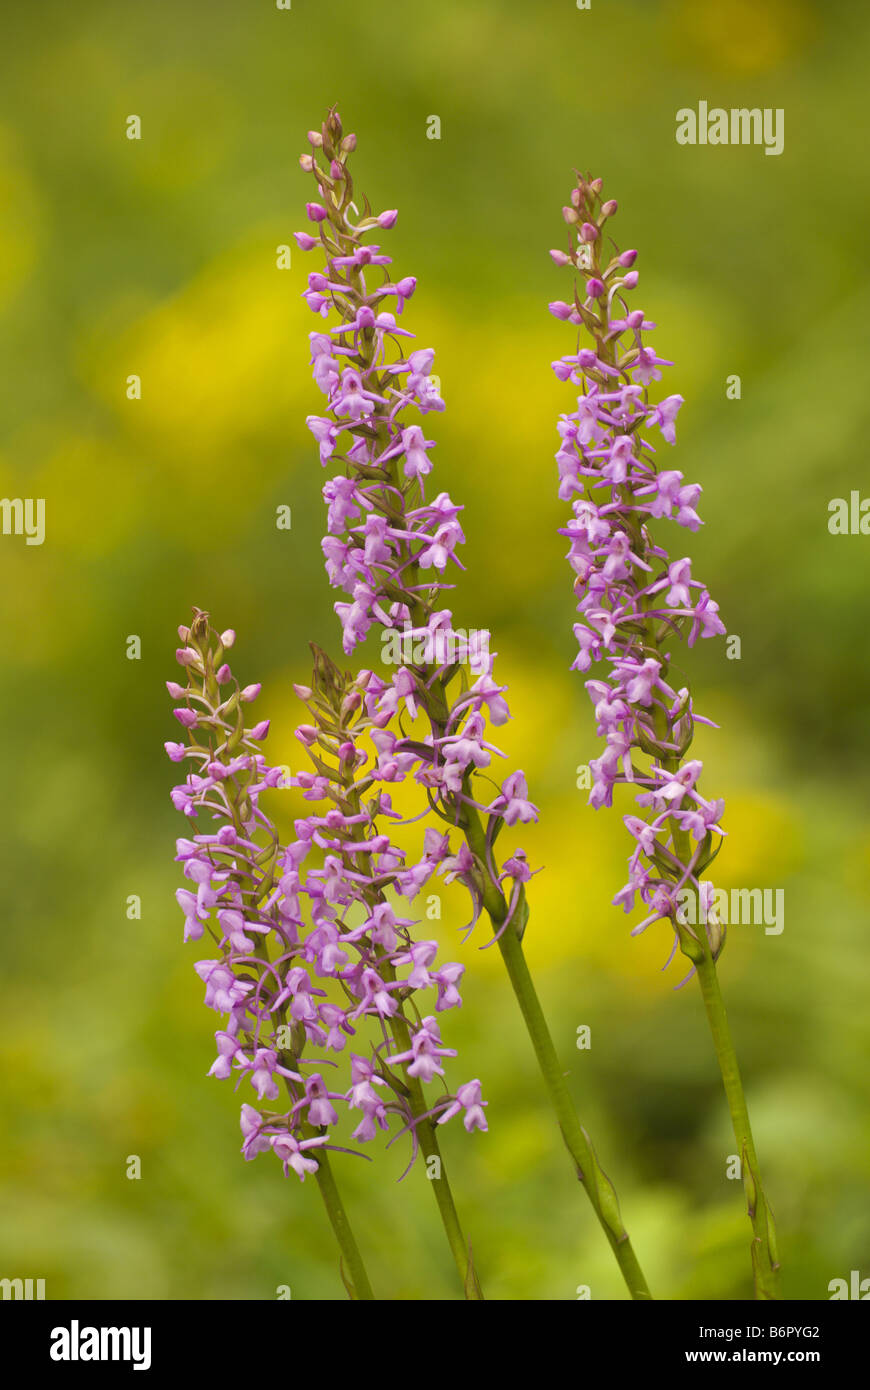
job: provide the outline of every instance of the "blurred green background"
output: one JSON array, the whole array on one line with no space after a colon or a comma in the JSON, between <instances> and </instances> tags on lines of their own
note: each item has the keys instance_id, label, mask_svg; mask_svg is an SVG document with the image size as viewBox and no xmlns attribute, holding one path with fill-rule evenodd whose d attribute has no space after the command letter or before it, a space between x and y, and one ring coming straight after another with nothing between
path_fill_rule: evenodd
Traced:
<instances>
[{"instance_id":1,"label":"blurred green background","mask_svg":"<svg viewBox=\"0 0 870 1390\"><path fill-rule=\"evenodd\" d=\"M237 1096L207 1076L214 1025L181 933L165 738L174 737L163 680L173 675L174 629L196 603L239 632L234 668L261 681L277 759L296 764L294 682L307 676L309 638L337 651L337 626L320 561L322 475L303 417L321 406L306 363L313 319L298 298L311 265L295 247L290 270L275 267L311 193L296 158L334 100L359 139L354 176L376 206L401 209L389 246L399 272L420 277L406 321L435 354L448 411L434 420L438 485L464 504L467 545L456 621L492 630L516 716L498 742L527 773L542 823L520 841L537 865L527 946L584 1119L617 1186L637 1250L659 1297L729 1299L749 1296L748 1230L740 1186L724 1176L733 1140L695 987L673 993L682 969L659 973L671 943L656 929L634 942L611 897L622 882L627 843L618 814L589 811L574 770L597 752L581 680L571 673L573 605L555 486L555 420L571 398L548 368L568 342L545 304L566 291L546 252L563 241L560 212L577 166L601 175L620 204L614 235L641 250L639 303L658 323L657 350L676 361L666 385L686 397L674 465L704 484L704 529L686 541L743 650L730 662L720 641L689 654L697 707L723 726L700 734L709 791L726 797L728 838L716 883L785 888L785 932L733 929L721 968L782 1251L787 1297L827 1298L830 1279L870 1269L867 911L870 853L866 538L828 534L827 503L866 479L868 11L845 0L616 0L399 4L245 3L59 4L5 3L0 110L0 314L6 366L0 376L0 495L46 498L46 543L0 538L5 721L1 1275L46 1277L48 1297L228 1299L344 1297L316 1185L285 1181L272 1158L241 1162ZM447 1157L489 1298L624 1297L617 1270L556 1139L497 953L458 939L466 902L445 897L441 936L468 966L464 1009L449 1018L458 1079L479 1075L489 1102L489 1135L445 1134ZM459 1293L422 1170L395 1186L406 1157L398 1145L369 1165L337 1156L336 1167L378 1293L412 1300ZM785 108L785 152L676 145L675 111L703 99L712 105ZM142 376L142 401L126 400L126 377ZM292 506L292 531L275 529L278 505ZM141 116L142 140L124 138L127 115ZM742 399L726 400L726 376L741 375ZM142 1180L126 1179L127 1155L142 1156ZM126 919L127 895L141 895L141 921ZM573 1045L582 1023L592 1026L591 1051ZM141 636L142 660L126 659L128 635ZM442 118L441 141L425 138L431 114Z\"/></svg>"}]
</instances>

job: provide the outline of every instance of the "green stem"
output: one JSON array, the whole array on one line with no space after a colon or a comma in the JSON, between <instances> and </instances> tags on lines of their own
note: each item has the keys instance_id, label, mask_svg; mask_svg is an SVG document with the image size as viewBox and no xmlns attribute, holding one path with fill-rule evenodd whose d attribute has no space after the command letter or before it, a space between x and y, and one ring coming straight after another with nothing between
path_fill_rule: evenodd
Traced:
<instances>
[{"instance_id":1,"label":"green stem","mask_svg":"<svg viewBox=\"0 0 870 1390\"><path fill-rule=\"evenodd\" d=\"M446 1236L468 1300L483 1300L484 1296L474 1267L471 1247L463 1232L441 1153L435 1126L430 1118L426 1116L427 1106L420 1079L409 1075L405 1068L404 1080L411 1109L416 1121L415 1130L420 1147L427 1162L427 1176L432 1185ZM407 1019L400 1012L389 1021L397 1045L402 1052L411 1050L411 1037ZM434 1167L430 1162L434 1158Z\"/></svg>"},{"instance_id":2,"label":"green stem","mask_svg":"<svg viewBox=\"0 0 870 1390\"><path fill-rule=\"evenodd\" d=\"M374 1300L374 1296L357 1242L352 1231L332 1170L326 1149L321 1148L316 1152L317 1164L316 1180L334 1233L340 1247L342 1259L342 1274L352 1300Z\"/></svg>"},{"instance_id":3,"label":"green stem","mask_svg":"<svg viewBox=\"0 0 870 1390\"><path fill-rule=\"evenodd\" d=\"M755 1296L757 1300L777 1300L782 1298L780 1272L773 1215L764 1192L740 1073L717 973L716 958L709 939L699 889L693 888L697 909L694 920L702 924L699 938L677 918L675 926L682 953L693 963L698 979L728 1104L741 1164L741 1170L753 1236L751 1251ZM692 864L695 854L690 835L671 816L670 827L675 853L684 865ZM658 706L653 717L660 738L666 735L665 712ZM662 757L662 765L674 774L679 768L682 760L676 756ZM667 659L660 654L663 676L667 670ZM660 650L657 638L652 635L656 651Z\"/></svg>"},{"instance_id":4,"label":"green stem","mask_svg":"<svg viewBox=\"0 0 870 1390\"><path fill-rule=\"evenodd\" d=\"M780 1273L773 1216L762 1187L758 1162L736 1054L731 1036L715 963L710 952L704 952L702 959L695 962L706 1012L716 1052L740 1157L743 1181L749 1215L754 1235L751 1249L756 1298L760 1300L777 1300L782 1297Z\"/></svg>"},{"instance_id":5,"label":"green stem","mask_svg":"<svg viewBox=\"0 0 870 1390\"><path fill-rule=\"evenodd\" d=\"M610 1245L632 1298L636 1300L650 1300L652 1296L622 1220L617 1196L612 1183L600 1165L591 1142L579 1120L525 956L515 920L503 926L507 915L507 903L487 875L484 890L484 904L494 929L501 932L497 942L531 1040L550 1101L577 1175L591 1203ZM464 809L466 839L481 864L486 864L485 837L479 817L471 806Z\"/></svg>"},{"instance_id":6,"label":"green stem","mask_svg":"<svg viewBox=\"0 0 870 1390\"><path fill-rule=\"evenodd\" d=\"M651 1294L621 1217L617 1195L611 1182L601 1167L591 1143L577 1116L520 941L513 924L509 924L498 939L501 953L532 1042L543 1078L567 1148L617 1261L632 1298L636 1300L651 1300Z\"/></svg>"}]
</instances>

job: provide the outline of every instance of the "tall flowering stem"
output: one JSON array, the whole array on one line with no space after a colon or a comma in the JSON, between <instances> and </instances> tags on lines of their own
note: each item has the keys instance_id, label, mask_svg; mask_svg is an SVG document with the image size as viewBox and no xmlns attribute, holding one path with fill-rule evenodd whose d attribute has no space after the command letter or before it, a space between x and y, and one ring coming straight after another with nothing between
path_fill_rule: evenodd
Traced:
<instances>
[{"instance_id":1,"label":"tall flowering stem","mask_svg":"<svg viewBox=\"0 0 870 1390\"><path fill-rule=\"evenodd\" d=\"M311 336L313 377L327 399L327 414L307 418L324 466L337 469L322 489L328 512L323 548L330 582L347 596L334 604L342 625L344 650L350 654L372 629L381 629L384 660L398 666L390 682L366 672L365 707L377 730L378 764L372 775L386 784L412 776L424 793L433 824L425 832L423 859L405 870L405 888L413 896L434 872L462 883L472 896L472 928L482 912L487 914L519 1002L569 1154L614 1252L633 1298L651 1297L621 1217L617 1197L576 1114L521 946L529 914L525 888L533 873L519 846L499 863L495 846L502 829L538 819L521 770L493 784L487 770L501 751L490 741L488 724L500 725L510 717L504 687L495 681L488 633L454 629L452 612L442 604L449 569L462 567L455 550L465 541L459 518L462 509L444 491L429 499L432 442L415 419L445 408L432 372L434 352L420 348L404 356L402 342L414 336L398 322L417 285L414 276L393 280L388 269L392 259L366 237L394 226L396 211L373 214L367 200L358 207L347 160L356 143L333 110L319 132L308 132L313 153L302 155L301 166L315 178L319 197L306 206L313 231L296 234L303 250L321 249L326 265L309 276L304 296L313 312L328 322Z\"/></svg>"},{"instance_id":2,"label":"tall flowering stem","mask_svg":"<svg viewBox=\"0 0 870 1390\"><path fill-rule=\"evenodd\" d=\"M567 248L550 251L554 262L574 275L573 299L550 303L551 314L576 330L576 350L552 363L557 377L577 389L576 409L559 419L559 497L572 504L572 518L560 533L567 537L579 618L573 629L579 645L574 670L595 673L586 683L605 751L591 763L593 807L611 806L614 786L633 785L639 813L623 817L633 842L628 881L613 900L629 913L638 896L648 911L632 935L661 920L673 930L672 957L678 946L698 977L722 1075L739 1152L753 1237L751 1249L756 1298L780 1298L780 1278L773 1217L763 1187L736 1057L718 981L716 962L724 944L724 931L711 907L709 885L700 877L721 849L724 802L701 794L702 761L689 755L696 723L710 723L695 713L689 688L674 689L669 678L673 645L726 632L706 585L693 578L690 558L672 559L658 539L658 523L667 520L697 531L700 485L685 483L681 471L659 467L651 430L672 446L682 396L670 395L653 404L649 389L672 363L657 356L644 337L654 326L640 309L630 309L625 296L637 286L636 250L605 249L605 226L617 211L616 201L602 199L602 180L580 177L562 214L568 229Z\"/></svg>"},{"instance_id":3,"label":"tall flowering stem","mask_svg":"<svg viewBox=\"0 0 870 1390\"><path fill-rule=\"evenodd\" d=\"M176 893L185 920L184 941L198 941L207 934L219 955L196 963L196 970L206 986L206 1005L228 1019L215 1036L218 1055L208 1074L226 1080L236 1068L238 1079L249 1081L260 1099L279 1099L279 1078L291 1098L290 1112L262 1114L246 1102L241 1108L242 1152L247 1160L270 1148L281 1161L286 1176L293 1170L302 1182L313 1172L341 1252L343 1278L351 1299L373 1300L372 1288L329 1162L326 1124L334 1114L320 1075L302 1076L306 1031L287 1014L293 996L286 972L295 952L294 933L283 911L278 889L280 854L277 831L259 805L261 791L280 785L283 771L269 766L259 746L270 730L268 720L246 725L246 707L259 695L259 685L240 687L225 659L236 638L232 629L218 635L204 612L197 610L192 625L178 628L182 646L175 652L186 682L167 681L168 693L178 702L174 713L188 740L164 745L172 762L193 767L172 793L172 801L198 832L177 841L177 857L191 886Z\"/></svg>"}]
</instances>

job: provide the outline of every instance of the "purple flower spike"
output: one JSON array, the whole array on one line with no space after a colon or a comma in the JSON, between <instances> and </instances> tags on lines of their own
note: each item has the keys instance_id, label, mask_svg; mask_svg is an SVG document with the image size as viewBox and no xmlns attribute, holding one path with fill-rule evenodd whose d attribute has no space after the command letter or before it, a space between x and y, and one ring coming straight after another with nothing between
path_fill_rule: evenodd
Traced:
<instances>
[{"instance_id":1,"label":"purple flower spike","mask_svg":"<svg viewBox=\"0 0 870 1390\"><path fill-rule=\"evenodd\" d=\"M566 263L584 277L576 298L584 303L581 322L591 341L553 364L558 378L577 387L576 409L560 417L558 461L561 498L571 501L573 517L559 533L567 537L580 621L573 626L579 649L573 667L584 673L603 666L601 676L585 681L605 751L589 764L593 779L589 800L594 807L611 806L614 786L625 782L638 788L638 805L652 808L650 822L626 818L636 842L628 882L615 899L630 913L637 894L651 912L643 925L662 918L670 919L677 934L688 931L677 918L680 891L696 892L703 870L713 857L723 803L705 798L698 785L701 763L678 796L661 797L691 744L696 717L689 691L675 691L669 682L672 643L724 634L717 606L701 581L694 579L689 558L673 561L653 533L653 523L670 519L693 531L701 524L695 508L702 488L684 483L681 471L659 468L649 431L657 429L667 444L675 443L675 419L684 399L676 394L651 402L648 389L671 363L644 342L644 333L655 327L640 310L631 310L624 296L638 281L632 265L637 252L602 254L601 226L616 210L614 203L601 204L600 189L580 179L575 204L585 218ZM715 956L722 947L721 930L708 922L709 941Z\"/></svg>"},{"instance_id":2,"label":"purple flower spike","mask_svg":"<svg viewBox=\"0 0 870 1390\"><path fill-rule=\"evenodd\" d=\"M693 966L681 984L697 973L728 1099L753 1232L752 1264L757 1299L782 1297L773 1217L766 1199L715 966L726 932L712 906L712 885L701 877L722 846L724 801L701 792L701 760L687 758L698 721L688 688L673 689L670 674L673 644L725 634L717 605L702 582L693 578L690 558L672 559L659 539L660 522L671 521L694 532L701 523L696 509L701 490L672 468L660 469L651 434L657 430L668 447L674 445L682 396L673 393L654 403L648 392L671 364L646 343L643 336L655 327L640 309L630 309L625 297L637 287L636 251L603 253L601 232L617 204L601 201L601 181L579 178L571 200L582 228L567 260L585 278L574 294L582 326L592 343L555 363L557 377L578 387L577 410L560 417L559 496L572 502L573 518L560 533L567 537L580 622L573 627L580 649L573 666L583 672L601 668L586 684L605 751L589 765L594 779L589 800L594 807L610 806L616 784L632 784L645 815L623 817L633 842L628 880L613 900L630 914L638 896L647 912L632 934L665 920L674 934L667 966L678 948Z\"/></svg>"},{"instance_id":3,"label":"purple flower spike","mask_svg":"<svg viewBox=\"0 0 870 1390\"><path fill-rule=\"evenodd\" d=\"M359 741L373 725L366 711L369 671L353 682L318 651L312 686L299 687L315 721L298 730L316 771L286 778L284 770L269 765L257 746L268 730L268 719L248 728L243 711L260 693L260 683L221 689L222 656L235 634L218 635L198 610L186 638L191 655L182 663L190 681L183 694L199 713L184 721L190 743L164 745L173 764L187 759L193 766L171 797L195 829L176 844L187 887L177 890L186 941L212 941L219 955L197 961L194 968L205 986L205 1006L222 1016L210 1076L250 1084L258 1100L276 1102L285 1090L285 1112L261 1114L247 1103L241 1108L245 1158L270 1149L301 1180L318 1170L318 1158L344 1105L358 1122L353 1138L367 1144L397 1116L400 1130L415 1133L422 1120L465 1114L466 1128L485 1128L479 1095L465 1086L442 1095L433 1107L411 1105L401 1073L421 1082L444 1076L438 1058L457 1055L442 1045L433 1015L460 1006L461 964L436 964L437 943L414 941L414 921L398 909L396 898L411 899L438 868L444 854L428 852L411 870L384 828L397 818ZM295 823L295 839L283 848L271 820L260 804L262 794L280 786L296 786L308 802L321 804ZM341 1080L339 1058L351 1039L347 1079ZM427 995L424 1008L411 1003L422 991Z\"/></svg>"},{"instance_id":4,"label":"purple flower spike","mask_svg":"<svg viewBox=\"0 0 870 1390\"><path fill-rule=\"evenodd\" d=\"M504 687L493 676L488 630L455 631L452 612L441 604L453 570L463 569L458 553L465 541L459 504L432 486L435 446L419 419L443 408L432 348L405 348L387 303L401 311L417 284L416 277L392 278L390 257L366 238L394 224L396 213L359 217L347 166L340 180L314 162L311 169L328 218L319 225L324 264L316 279L321 299L316 308L332 327L310 334L313 377L327 401L323 414L307 417L323 463L339 470L323 487L328 529L323 548L330 583L347 595L335 604L347 654L379 628L384 662L393 667L391 680L372 675L364 689L366 713L374 726L377 763L370 774L386 785L413 775L433 812L467 836L472 819L478 830L476 854L460 843L441 863L448 880L457 879L470 891L475 924L488 890L498 931L508 921L525 919L523 882L514 879L495 863L492 847L502 826L537 819L521 773L505 781L502 796L494 800L488 770L501 752L487 736L487 721L497 726L510 718ZM436 866L421 863L402 870L401 884L414 894ZM423 721L424 733L411 737L399 717ZM487 776L486 790L475 796L474 781L479 772ZM575 312L568 304L550 306L562 318Z\"/></svg>"}]
</instances>

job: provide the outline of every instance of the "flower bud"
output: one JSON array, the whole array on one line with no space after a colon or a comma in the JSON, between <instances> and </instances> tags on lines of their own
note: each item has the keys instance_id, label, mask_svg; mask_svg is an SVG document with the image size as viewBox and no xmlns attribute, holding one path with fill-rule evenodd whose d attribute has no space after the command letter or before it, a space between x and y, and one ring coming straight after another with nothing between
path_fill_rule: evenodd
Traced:
<instances>
[{"instance_id":1,"label":"flower bud","mask_svg":"<svg viewBox=\"0 0 870 1390\"><path fill-rule=\"evenodd\" d=\"M203 611L195 609L195 618L189 629L189 640L191 644L198 643L203 649L207 644L209 631L208 614Z\"/></svg>"},{"instance_id":2,"label":"flower bud","mask_svg":"<svg viewBox=\"0 0 870 1390\"><path fill-rule=\"evenodd\" d=\"M591 243L595 241L599 234L599 230L597 226L588 222L584 222L580 229L580 237L586 243Z\"/></svg>"},{"instance_id":3,"label":"flower bud","mask_svg":"<svg viewBox=\"0 0 870 1390\"><path fill-rule=\"evenodd\" d=\"M571 257L562 251L555 249L551 249L549 253L553 261L560 266L566 266L572 264Z\"/></svg>"},{"instance_id":4,"label":"flower bud","mask_svg":"<svg viewBox=\"0 0 870 1390\"><path fill-rule=\"evenodd\" d=\"M236 639L236 634L234 630L229 629L220 634L220 644L225 649L230 649L233 645Z\"/></svg>"}]
</instances>

